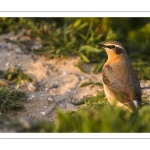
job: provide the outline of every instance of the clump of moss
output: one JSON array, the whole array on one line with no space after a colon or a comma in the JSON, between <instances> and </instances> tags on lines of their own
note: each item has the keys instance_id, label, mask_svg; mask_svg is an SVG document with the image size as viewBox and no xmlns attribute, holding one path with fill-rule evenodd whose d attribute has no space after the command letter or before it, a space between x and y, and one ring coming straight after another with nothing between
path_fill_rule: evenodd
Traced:
<instances>
[{"instance_id":1,"label":"clump of moss","mask_svg":"<svg viewBox=\"0 0 150 150\"><path fill-rule=\"evenodd\" d=\"M8 87L0 87L0 111L2 112L6 112L7 110L14 109L22 109L24 106L23 105L19 103L19 101L23 101L26 100L27 97L26 96L24 92L21 92Z\"/></svg>"},{"instance_id":2,"label":"clump of moss","mask_svg":"<svg viewBox=\"0 0 150 150\"><path fill-rule=\"evenodd\" d=\"M25 73L24 74L22 70L18 69L14 68L16 69L10 69L3 71L0 72L0 77L6 79L4 80L12 81L16 84L20 84L22 80L23 81L26 81L31 82L34 80L26 74Z\"/></svg>"}]
</instances>

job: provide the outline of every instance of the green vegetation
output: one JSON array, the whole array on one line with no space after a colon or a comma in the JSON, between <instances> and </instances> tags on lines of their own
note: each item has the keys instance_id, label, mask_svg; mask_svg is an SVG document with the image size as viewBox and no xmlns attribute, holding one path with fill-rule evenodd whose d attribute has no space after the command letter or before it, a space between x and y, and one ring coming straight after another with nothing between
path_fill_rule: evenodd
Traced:
<instances>
[{"instance_id":1,"label":"green vegetation","mask_svg":"<svg viewBox=\"0 0 150 150\"><path fill-rule=\"evenodd\" d=\"M84 87L90 85L95 86L93 85L102 86L102 83L98 82L95 82L90 79L88 80L90 81L82 83L80 86L80 87Z\"/></svg>"},{"instance_id":2,"label":"green vegetation","mask_svg":"<svg viewBox=\"0 0 150 150\"><path fill-rule=\"evenodd\" d=\"M21 82L22 81L26 81L31 82L34 80L32 78L27 75L28 74L23 73L23 71L19 69L7 69L9 70L1 71L0 72L0 78L10 81L14 82L16 84L20 84Z\"/></svg>"},{"instance_id":3,"label":"green vegetation","mask_svg":"<svg viewBox=\"0 0 150 150\"><path fill-rule=\"evenodd\" d=\"M146 61L140 61L136 62L132 63L132 64L136 71L140 80L143 80L141 79L146 80L150 80L150 63Z\"/></svg>"},{"instance_id":4,"label":"green vegetation","mask_svg":"<svg viewBox=\"0 0 150 150\"><path fill-rule=\"evenodd\" d=\"M11 88L5 87L0 87L0 111L4 113L8 110L15 109L22 109L23 107L24 106L20 103L19 102L19 101L23 101L26 100L27 97L26 97L25 93L15 90Z\"/></svg>"},{"instance_id":5,"label":"green vegetation","mask_svg":"<svg viewBox=\"0 0 150 150\"><path fill-rule=\"evenodd\" d=\"M0 118L0 127L3 128L12 129L17 132L64 132L62 133L70 132L74 133L75 132L87 133L88 132L95 132L95 133L99 132L106 133L104 132L113 133L111 132L118 133L126 133L131 132L129 133L144 132L150 132L150 126L149 122L150 118L149 112L150 114L150 106L144 106L140 109L132 113L128 111L123 110L120 108L114 106L110 106L110 104L106 103L102 105L100 106L102 107L90 107L88 110L86 109L81 110L74 114L73 115L70 111L65 113L60 110L57 111L56 121L54 122L42 121L36 121L36 122L25 120L26 123L25 123L18 121L11 120L5 119L4 118L2 122L2 115ZM28 126L26 125L28 122Z\"/></svg>"},{"instance_id":6,"label":"green vegetation","mask_svg":"<svg viewBox=\"0 0 150 150\"><path fill-rule=\"evenodd\" d=\"M84 62L89 63L96 63L95 68L92 72L97 73L101 70L104 61L107 57L104 51L98 49L97 44L109 40L117 40L121 42L125 47L131 61L135 62L139 59L143 61L150 61L149 48L150 50L150 22L149 18L0 18L0 34L5 33L13 31L17 34L22 29L27 29L26 35L35 39L41 39L39 40L42 45L41 49L31 49L36 53L44 55L49 58L61 57L62 56L68 57L73 56L79 56ZM29 41L20 41L20 43L17 41L18 44L24 44L30 49L30 43L28 46ZM79 67L83 70L79 62ZM11 40L12 43L16 41Z\"/></svg>"}]
</instances>

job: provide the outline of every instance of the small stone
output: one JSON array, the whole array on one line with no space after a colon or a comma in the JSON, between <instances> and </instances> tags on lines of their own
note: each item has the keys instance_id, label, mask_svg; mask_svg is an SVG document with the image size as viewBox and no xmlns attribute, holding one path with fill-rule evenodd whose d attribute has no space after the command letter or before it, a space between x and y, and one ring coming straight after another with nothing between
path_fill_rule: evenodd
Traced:
<instances>
[{"instance_id":1,"label":"small stone","mask_svg":"<svg viewBox=\"0 0 150 150\"><path fill-rule=\"evenodd\" d=\"M32 93L31 98L34 98L36 96L33 94Z\"/></svg>"},{"instance_id":2,"label":"small stone","mask_svg":"<svg viewBox=\"0 0 150 150\"><path fill-rule=\"evenodd\" d=\"M64 105L60 104L60 108L61 107Z\"/></svg>"},{"instance_id":3,"label":"small stone","mask_svg":"<svg viewBox=\"0 0 150 150\"><path fill-rule=\"evenodd\" d=\"M14 37L10 37L10 40L14 40Z\"/></svg>"},{"instance_id":4,"label":"small stone","mask_svg":"<svg viewBox=\"0 0 150 150\"><path fill-rule=\"evenodd\" d=\"M58 88L59 87L58 83L55 83L49 86L52 88Z\"/></svg>"},{"instance_id":5,"label":"small stone","mask_svg":"<svg viewBox=\"0 0 150 150\"><path fill-rule=\"evenodd\" d=\"M47 91L48 89L49 88L44 88L46 87L42 88L43 91Z\"/></svg>"},{"instance_id":6,"label":"small stone","mask_svg":"<svg viewBox=\"0 0 150 150\"><path fill-rule=\"evenodd\" d=\"M31 83L30 82L27 86L27 89L32 92L34 92L36 89L36 87Z\"/></svg>"},{"instance_id":7,"label":"small stone","mask_svg":"<svg viewBox=\"0 0 150 150\"><path fill-rule=\"evenodd\" d=\"M8 61L5 66L8 67L10 64Z\"/></svg>"},{"instance_id":8,"label":"small stone","mask_svg":"<svg viewBox=\"0 0 150 150\"><path fill-rule=\"evenodd\" d=\"M42 115L46 115L45 114L44 110L43 112L41 112Z\"/></svg>"},{"instance_id":9,"label":"small stone","mask_svg":"<svg viewBox=\"0 0 150 150\"><path fill-rule=\"evenodd\" d=\"M66 74L67 76L67 72L63 72L64 77Z\"/></svg>"},{"instance_id":10,"label":"small stone","mask_svg":"<svg viewBox=\"0 0 150 150\"><path fill-rule=\"evenodd\" d=\"M26 100L29 102L33 99L30 97Z\"/></svg>"},{"instance_id":11,"label":"small stone","mask_svg":"<svg viewBox=\"0 0 150 150\"><path fill-rule=\"evenodd\" d=\"M83 80L86 78L83 76L80 77L82 81Z\"/></svg>"},{"instance_id":12,"label":"small stone","mask_svg":"<svg viewBox=\"0 0 150 150\"><path fill-rule=\"evenodd\" d=\"M44 106L44 109L47 109L48 107L49 106Z\"/></svg>"},{"instance_id":13,"label":"small stone","mask_svg":"<svg viewBox=\"0 0 150 150\"><path fill-rule=\"evenodd\" d=\"M21 49L19 48L18 47L15 51L18 53L21 53Z\"/></svg>"},{"instance_id":14,"label":"small stone","mask_svg":"<svg viewBox=\"0 0 150 150\"><path fill-rule=\"evenodd\" d=\"M22 65L19 64L16 66L20 67Z\"/></svg>"},{"instance_id":15,"label":"small stone","mask_svg":"<svg viewBox=\"0 0 150 150\"><path fill-rule=\"evenodd\" d=\"M29 113L29 117L32 117L31 113L30 115Z\"/></svg>"},{"instance_id":16,"label":"small stone","mask_svg":"<svg viewBox=\"0 0 150 150\"><path fill-rule=\"evenodd\" d=\"M48 103L53 103L55 101L50 97L47 98Z\"/></svg>"},{"instance_id":17,"label":"small stone","mask_svg":"<svg viewBox=\"0 0 150 150\"><path fill-rule=\"evenodd\" d=\"M72 92L77 93L77 91L75 90Z\"/></svg>"},{"instance_id":18,"label":"small stone","mask_svg":"<svg viewBox=\"0 0 150 150\"><path fill-rule=\"evenodd\" d=\"M58 89L52 89L51 92L55 94L58 94L60 91L59 87Z\"/></svg>"}]
</instances>

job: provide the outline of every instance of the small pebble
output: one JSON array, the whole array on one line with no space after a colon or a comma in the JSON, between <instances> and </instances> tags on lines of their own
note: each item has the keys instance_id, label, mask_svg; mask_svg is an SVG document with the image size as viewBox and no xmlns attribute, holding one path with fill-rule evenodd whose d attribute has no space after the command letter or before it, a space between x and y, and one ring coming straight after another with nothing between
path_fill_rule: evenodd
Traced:
<instances>
[{"instance_id":1,"label":"small pebble","mask_svg":"<svg viewBox=\"0 0 150 150\"><path fill-rule=\"evenodd\" d=\"M44 87L44 88L41 90L46 91L49 89Z\"/></svg>"},{"instance_id":2,"label":"small pebble","mask_svg":"<svg viewBox=\"0 0 150 150\"><path fill-rule=\"evenodd\" d=\"M33 94L32 93L31 98L34 98L36 96Z\"/></svg>"},{"instance_id":3,"label":"small pebble","mask_svg":"<svg viewBox=\"0 0 150 150\"><path fill-rule=\"evenodd\" d=\"M67 76L67 72L63 72L64 77L66 74Z\"/></svg>"},{"instance_id":4,"label":"small pebble","mask_svg":"<svg viewBox=\"0 0 150 150\"><path fill-rule=\"evenodd\" d=\"M77 91L75 90L72 92L77 93Z\"/></svg>"},{"instance_id":5,"label":"small pebble","mask_svg":"<svg viewBox=\"0 0 150 150\"><path fill-rule=\"evenodd\" d=\"M26 100L29 102L33 99L30 97Z\"/></svg>"},{"instance_id":6,"label":"small pebble","mask_svg":"<svg viewBox=\"0 0 150 150\"><path fill-rule=\"evenodd\" d=\"M43 112L41 112L42 115L46 115L45 114L44 110Z\"/></svg>"},{"instance_id":7,"label":"small pebble","mask_svg":"<svg viewBox=\"0 0 150 150\"><path fill-rule=\"evenodd\" d=\"M27 85L27 89L30 91L34 92L36 89L36 87L31 83L30 83Z\"/></svg>"},{"instance_id":8,"label":"small pebble","mask_svg":"<svg viewBox=\"0 0 150 150\"><path fill-rule=\"evenodd\" d=\"M10 63L8 61L5 66L8 67Z\"/></svg>"},{"instance_id":9,"label":"small pebble","mask_svg":"<svg viewBox=\"0 0 150 150\"><path fill-rule=\"evenodd\" d=\"M21 53L21 49L19 48L18 47L15 51L18 53Z\"/></svg>"},{"instance_id":10,"label":"small pebble","mask_svg":"<svg viewBox=\"0 0 150 150\"><path fill-rule=\"evenodd\" d=\"M49 106L44 106L44 109L47 109L48 107Z\"/></svg>"},{"instance_id":11,"label":"small pebble","mask_svg":"<svg viewBox=\"0 0 150 150\"><path fill-rule=\"evenodd\" d=\"M50 97L47 98L48 103L53 103L55 101Z\"/></svg>"},{"instance_id":12,"label":"small pebble","mask_svg":"<svg viewBox=\"0 0 150 150\"><path fill-rule=\"evenodd\" d=\"M76 100L72 99L71 102L74 102Z\"/></svg>"},{"instance_id":13,"label":"small pebble","mask_svg":"<svg viewBox=\"0 0 150 150\"><path fill-rule=\"evenodd\" d=\"M83 76L80 77L82 81L83 80L86 78Z\"/></svg>"},{"instance_id":14,"label":"small pebble","mask_svg":"<svg viewBox=\"0 0 150 150\"><path fill-rule=\"evenodd\" d=\"M49 86L52 88L58 88L59 87L58 83L55 83Z\"/></svg>"},{"instance_id":15,"label":"small pebble","mask_svg":"<svg viewBox=\"0 0 150 150\"><path fill-rule=\"evenodd\" d=\"M14 37L10 37L10 40L14 40Z\"/></svg>"}]
</instances>

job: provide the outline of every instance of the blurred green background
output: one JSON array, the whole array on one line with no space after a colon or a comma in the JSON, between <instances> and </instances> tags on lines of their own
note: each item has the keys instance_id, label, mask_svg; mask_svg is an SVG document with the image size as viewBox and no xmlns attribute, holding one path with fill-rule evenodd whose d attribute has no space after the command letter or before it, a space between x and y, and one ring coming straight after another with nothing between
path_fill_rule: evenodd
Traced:
<instances>
[{"instance_id":1,"label":"blurred green background","mask_svg":"<svg viewBox=\"0 0 150 150\"><path fill-rule=\"evenodd\" d=\"M97 47L97 43L104 42L110 40L117 40L123 44L128 54L129 58L131 62L138 74L140 80L150 80L150 18L88 18L52 18L0 18L0 35L11 32L17 34L23 29L27 29L26 35L34 39L38 39L42 46L38 49L32 49L32 53L33 52L40 55L47 55L50 59L60 57L66 57L64 58L80 56L81 60L77 66L84 72L84 68L82 68L82 63L96 63L93 73L100 73L103 64L107 57L106 53ZM0 118L0 127L16 128L17 126L17 131L22 132L150 132L150 119L149 115L150 111L150 106L145 106L141 109L131 113L115 107L111 107L106 103L99 104L97 101L96 105L91 103L91 105L87 105L87 109L83 111L79 112L73 115L69 113L64 113L58 110L56 123L44 122L31 123L28 128L24 127L22 122L12 120L8 118L1 115ZM100 101L105 100L102 97Z\"/></svg>"},{"instance_id":2,"label":"blurred green background","mask_svg":"<svg viewBox=\"0 0 150 150\"><path fill-rule=\"evenodd\" d=\"M92 49L84 46L87 45L96 48L96 44L102 42L110 40L117 40L121 42L125 47L129 55L132 56L132 59L136 59L150 60L149 50L150 48L150 18L0 18L0 34L5 33L12 31L17 33L23 28L28 29L30 35L34 38L38 37L41 38L42 47L41 52L42 53L46 52L51 54L51 57L54 57L62 55L67 56L74 55L78 55L82 53L91 61L99 61L98 55L92 54L98 52L94 49L90 50Z\"/></svg>"}]
</instances>

